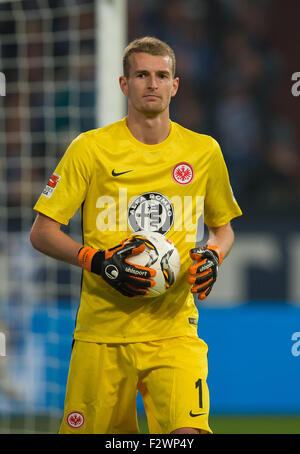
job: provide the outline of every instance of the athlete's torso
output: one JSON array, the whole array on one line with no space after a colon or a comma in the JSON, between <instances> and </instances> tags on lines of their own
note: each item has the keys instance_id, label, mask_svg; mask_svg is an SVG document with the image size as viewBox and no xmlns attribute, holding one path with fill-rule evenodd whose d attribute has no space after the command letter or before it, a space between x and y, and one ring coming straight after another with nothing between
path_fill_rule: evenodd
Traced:
<instances>
[{"instance_id":1,"label":"athlete's torso","mask_svg":"<svg viewBox=\"0 0 300 454\"><path fill-rule=\"evenodd\" d=\"M34 208L62 223L67 223L77 209L81 208L84 245L102 249L113 247L133 231L152 230L165 234L176 246L180 254L181 268L177 281L163 296L154 298L125 298L99 277L85 271L83 275L81 299L74 337L83 340L99 342L133 342L185 335L197 335L197 321L198 315L187 279L187 270L192 263L189 257L189 250L202 238L204 221L208 225L215 226L222 225L241 213L232 195L226 167L217 142L209 136L194 133L172 122L170 134L164 142L156 145L146 145L137 141L130 133L125 119L109 126L81 134L70 146L55 172L58 182L50 196L43 193Z\"/></svg>"}]
</instances>

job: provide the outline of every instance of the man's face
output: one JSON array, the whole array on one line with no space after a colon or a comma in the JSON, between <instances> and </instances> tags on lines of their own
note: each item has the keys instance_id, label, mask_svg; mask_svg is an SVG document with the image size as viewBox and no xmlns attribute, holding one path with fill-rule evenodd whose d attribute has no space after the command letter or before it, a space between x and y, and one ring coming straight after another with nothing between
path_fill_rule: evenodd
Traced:
<instances>
[{"instance_id":1,"label":"man's face","mask_svg":"<svg viewBox=\"0 0 300 454\"><path fill-rule=\"evenodd\" d=\"M120 85L123 92L128 98L129 104L129 110L133 109L149 117L153 117L166 110L169 106L172 97L177 93L179 78L173 78L172 73L172 59L168 56L155 56L145 53L134 53L129 57L130 65L129 77L120 76Z\"/></svg>"}]
</instances>

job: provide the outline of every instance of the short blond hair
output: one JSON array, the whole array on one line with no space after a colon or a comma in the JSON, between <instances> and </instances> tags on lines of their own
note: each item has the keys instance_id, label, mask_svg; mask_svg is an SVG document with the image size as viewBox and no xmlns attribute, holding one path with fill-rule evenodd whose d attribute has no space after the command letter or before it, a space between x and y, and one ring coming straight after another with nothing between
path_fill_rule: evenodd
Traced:
<instances>
[{"instance_id":1,"label":"short blond hair","mask_svg":"<svg viewBox=\"0 0 300 454\"><path fill-rule=\"evenodd\" d=\"M166 43L154 37L148 36L147 36L133 40L125 49L123 55L123 73L125 77L129 77L130 68L129 57L134 53L145 53L156 56L168 56L171 58L172 66L172 76L175 77L176 61L175 54L172 48Z\"/></svg>"}]
</instances>

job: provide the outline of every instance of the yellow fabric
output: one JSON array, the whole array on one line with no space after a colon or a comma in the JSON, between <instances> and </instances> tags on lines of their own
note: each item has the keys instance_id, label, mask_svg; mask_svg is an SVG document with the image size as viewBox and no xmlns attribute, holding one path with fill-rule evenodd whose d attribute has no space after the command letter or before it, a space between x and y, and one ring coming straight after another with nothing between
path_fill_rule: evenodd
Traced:
<instances>
[{"instance_id":1,"label":"yellow fabric","mask_svg":"<svg viewBox=\"0 0 300 454\"><path fill-rule=\"evenodd\" d=\"M196 243L198 218L204 219L205 224L211 227L223 226L236 216L241 215L241 211L232 194L227 169L218 143L211 137L190 131L171 121L169 135L161 144L147 145L136 140L128 129L124 119L106 127L86 132L78 136L70 145L36 204L34 209L66 225L77 210L81 210L84 245L102 249L112 248L129 234L141 228L161 231L174 243L180 253L181 269L177 281L163 296L152 298L128 298L120 294L99 277L83 270L82 290L74 337L83 341L106 342L132 342L153 340L185 335L197 336L197 323L198 314L188 282L188 268L192 263L188 252ZM198 235L201 230L198 225Z\"/></svg>"},{"instance_id":2,"label":"yellow fabric","mask_svg":"<svg viewBox=\"0 0 300 454\"><path fill-rule=\"evenodd\" d=\"M70 366L63 418L59 432L61 434L133 434L139 432L137 419L136 404L137 389L141 392L147 416L149 433L160 434L167 434L181 427L193 427L207 433L212 433L208 423L209 407L209 393L206 381L207 375L207 344L198 338L181 337L142 343L124 344L99 344L92 342L75 341Z\"/></svg>"}]
</instances>

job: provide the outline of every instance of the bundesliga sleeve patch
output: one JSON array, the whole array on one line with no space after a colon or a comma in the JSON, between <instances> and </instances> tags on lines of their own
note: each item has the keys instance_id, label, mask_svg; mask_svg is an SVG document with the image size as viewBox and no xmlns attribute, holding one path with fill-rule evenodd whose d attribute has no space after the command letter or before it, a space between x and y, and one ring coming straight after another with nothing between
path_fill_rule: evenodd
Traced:
<instances>
[{"instance_id":1,"label":"bundesliga sleeve patch","mask_svg":"<svg viewBox=\"0 0 300 454\"><path fill-rule=\"evenodd\" d=\"M59 181L61 177L58 175L54 173L49 180L42 193L42 195L43 195L49 198L51 197L53 193L56 188Z\"/></svg>"}]
</instances>

